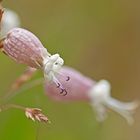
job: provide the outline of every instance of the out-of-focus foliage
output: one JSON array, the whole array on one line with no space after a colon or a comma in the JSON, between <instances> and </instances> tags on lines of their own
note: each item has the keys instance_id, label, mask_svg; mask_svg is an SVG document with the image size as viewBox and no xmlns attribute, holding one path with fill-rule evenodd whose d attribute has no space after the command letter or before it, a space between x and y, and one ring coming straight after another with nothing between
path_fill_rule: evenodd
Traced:
<instances>
[{"instance_id":1,"label":"out-of-focus foliage","mask_svg":"<svg viewBox=\"0 0 140 140\"><path fill-rule=\"evenodd\" d=\"M132 0L111 1L95 0L58 0L42 0L38 1L32 0L3 0L3 6L14 10L19 14L22 23L22 27L29 29L38 36L50 53L60 53L64 59L66 64L78 69L80 71L96 80L104 78L109 80L112 84L112 92L113 96L122 100L127 101L136 99L139 100L140 96L139 92L140 74L140 61L139 63L140 55L140 1ZM109 117L103 124L99 124L95 119L94 113L88 104L84 103L57 103L49 99L44 93L43 86L39 85L16 96L16 97L10 100L10 102L20 104L28 107L39 107L43 109L48 116L52 123L50 124L39 124L26 119L22 111L10 109L4 112L0 113L0 139L5 140L12 140L16 139L23 140L42 140L46 139L53 140L90 140L94 139L99 140L139 140L140 136L139 129L140 131L140 112L138 108L135 117L136 123L130 127L124 120L114 113L110 112ZM0 54L0 96L4 95L13 81L22 73L25 68L25 66L17 64L4 55ZM42 76L42 75L39 71L35 77L35 79Z\"/></svg>"}]
</instances>

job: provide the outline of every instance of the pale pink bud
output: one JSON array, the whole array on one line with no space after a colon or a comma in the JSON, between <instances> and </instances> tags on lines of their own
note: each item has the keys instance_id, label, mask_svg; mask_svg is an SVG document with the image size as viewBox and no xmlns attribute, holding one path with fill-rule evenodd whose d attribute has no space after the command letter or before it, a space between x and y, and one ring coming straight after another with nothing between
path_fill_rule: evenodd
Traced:
<instances>
[{"instance_id":1,"label":"pale pink bud","mask_svg":"<svg viewBox=\"0 0 140 140\"><path fill-rule=\"evenodd\" d=\"M48 53L46 48L44 48L44 47L40 41L34 34L29 31L25 29L19 28L12 28L8 33L6 37L2 40L0 45L0 49L11 58L16 61L16 62L25 64L31 67L36 68L43 70L45 79L49 81L53 81L61 90L61 92L65 92L66 95L67 91L65 89L56 77L57 73L58 74L61 67L64 63L64 60L57 54L52 55Z\"/></svg>"},{"instance_id":2,"label":"pale pink bud","mask_svg":"<svg viewBox=\"0 0 140 140\"><path fill-rule=\"evenodd\" d=\"M132 124L133 122L133 118L132 116L133 112L138 105L138 103L137 102L133 102L127 103L121 102L111 97L110 92L111 94L111 88L110 83L106 80L101 80L98 82L96 82L87 77L86 77L79 72L71 68L67 67L62 67L61 71L60 72L64 74L62 75L69 75L71 78L68 83L64 77L62 77L58 75L57 76L62 84L64 85L69 94L66 95L68 96L61 96L58 94L58 89L56 88L54 88L54 83L51 84L47 82L45 83L45 87L47 95L53 99L59 101L65 101L63 102L70 101L85 101L90 103L94 109L96 113L98 122L99 121L103 121L107 116L107 109L110 109L118 113L122 116L127 120L129 124Z\"/></svg>"},{"instance_id":3,"label":"pale pink bud","mask_svg":"<svg viewBox=\"0 0 140 140\"><path fill-rule=\"evenodd\" d=\"M39 39L32 33L27 30L20 28L12 28L8 33L3 42L3 49L6 54L13 59L19 63L27 64L27 65L32 67L37 68L43 67L43 61L44 57L47 57L48 55L47 51L43 46Z\"/></svg>"}]
</instances>

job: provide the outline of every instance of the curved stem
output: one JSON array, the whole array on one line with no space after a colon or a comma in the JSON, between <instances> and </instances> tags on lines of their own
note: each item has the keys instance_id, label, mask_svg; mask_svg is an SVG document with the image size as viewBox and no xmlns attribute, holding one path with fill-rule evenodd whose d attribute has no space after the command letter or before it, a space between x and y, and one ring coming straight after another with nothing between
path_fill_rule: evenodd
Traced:
<instances>
[{"instance_id":1,"label":"curved stem","mask_svg":"<svg viewBox=\"0 0 140 140\"><path fill-rule=\"evenodd\" d=\"M38 79L26 84L22 87L20 87L22 88L14 92L13 91L9 91L5 96L1 98L1 103L3 103L7 102L12 98L16 96L16 95L25 91L32 88L33 87L37 85L42 84L44 78L39 78L41 79Z\"/></svg>"},{"instance_id":2,"label":"curved stem","mask_svg":"<svg viewBox=\"0 0 140 140\"><path fill-rule=\"evenodd\" d=\"M22 110L25 110L26 108L22 106L15 104L4 104L6 105L2 105L0 108L0 111L9 110L7 109L14 108Z\"/></svg>"}]
</instances>

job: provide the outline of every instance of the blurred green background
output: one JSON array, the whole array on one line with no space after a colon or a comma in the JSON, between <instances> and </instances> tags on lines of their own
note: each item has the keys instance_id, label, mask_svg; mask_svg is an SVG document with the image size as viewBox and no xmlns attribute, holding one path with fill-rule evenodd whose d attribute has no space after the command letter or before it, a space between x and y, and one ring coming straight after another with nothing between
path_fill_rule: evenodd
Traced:
<instances>
[{"instance_id":1,"label":"blurred green background","mask_svg":"<svg viewBox=\"0 0 140 140\"><path fill-rule=\"evenodd\" d=\"M139 92L140 78L140 1L134 0L125 1L127 0L105 0L107 1L99 0L42 0L38 1L32 0L3 0L3 6L14 10L19 14L22 23L22 27L27 28L37 35L45 46L46 46L50 53L60 53L65 60L65 64L73 67L79 70L86 75L96 80L104 78L110 81L112 85L112 96L123 101L139 100L140 96ZM115 113L110 112L107 120L103 124L99 124L95 119L95 116L89 104L80 102L74 103L58 103L51 100L44 94L43 86L39 85L18 95L9 102L14 103L29 107L37 107L42 108L52 122L51 124L38 124L26 119L22 111L14 109L8 110L0 113L0 140L15 140L13 139L25 140L82 140L140 140L140 109L138 109L135 115L135 124L132 126L128 126L125 120ZM0 96L4 95L13 81L24 71L25 67L24 65L20 65L11 60L6 55L0 54ZM43 76L41 72L39 72L33 77L36 79Z\"/></svg>"}]
</instances>

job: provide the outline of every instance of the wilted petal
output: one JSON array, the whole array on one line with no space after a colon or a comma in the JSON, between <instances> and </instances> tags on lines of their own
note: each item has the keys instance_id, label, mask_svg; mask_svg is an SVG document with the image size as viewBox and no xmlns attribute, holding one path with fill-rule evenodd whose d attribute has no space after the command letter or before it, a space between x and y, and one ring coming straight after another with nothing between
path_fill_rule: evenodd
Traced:
<instances>
[{"instance_id":1,"label":"wilted petal","mask_svg":"<svg viewBox=\"0 0 140 140\"><path fill-rule=\"evenodd\" d=\"M104 80L100 80L102 81L97 82L97 84L93 86L93 87L89 92L89 96L91 99L91 104L94 108L97 114L98 119L99 121L103 121L106 117L107 113L107 108L108 108L116 112L126 119L129 124L131 124L135 121L134 120L132 116L132 115L135 109L137 108L138 104L139 103L135 102L125 103L117 100L111 97L110 92L111 87L108 81Z\"/></svg>"}]
</instances>

